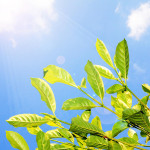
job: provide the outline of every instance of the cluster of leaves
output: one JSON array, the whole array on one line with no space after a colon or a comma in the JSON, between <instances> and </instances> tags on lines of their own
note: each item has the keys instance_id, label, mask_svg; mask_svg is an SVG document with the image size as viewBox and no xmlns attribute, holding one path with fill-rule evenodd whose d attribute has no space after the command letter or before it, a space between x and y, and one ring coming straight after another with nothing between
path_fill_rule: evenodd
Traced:
<instances>
[{"instance_id":1,"label":"cluster of leaves","mask_svg":"<svg viewBox=\"0 0 150 150\"><path fill-rule=\"evenodd\" d=\"M79 86L74 82L70 74L65 70L61 68L54 65L50 65L44 68L44 80L39 78L31 78L31 84L37 89L41 96L41 100L45 102L47 106L52 112L54 114L40 113L44 116L40 116L35 114L22 114L14 116L7 120L7 122L15 127L23 127L27 128L28 132L36 136L37 148L36 150L82 150L86 149L88 150L93 149L124 150L132 150L136 148L144 150L148 145L140 144L138 141L138 137L137 133L132 129L134 128L139 129L142 137L146 137L146 144L150 138L150 124L149 120L150 112L147 103L149 99L150 91L150 86L146 84L142 85L143 90L148 94L140 100L127 86L127 81L129 66L129 54L128 47L127 43L125 39L117 45L116 52L114 58L114 64L106 47L102 41L98 39L96 43L96 48L101 58L116 72L117 76L116 78L111 71L105 67L99 65L95 65L90 61L87 62L85 69L87 76L87 80L92 88L96 94L100 97L101 101L97 100L84 91L83 88L86 88L86 80L84 77ZM58 82L66 84L75 87L89 97L89 99L81 97L72 98L67 100L63 103L62 109L66 111L71 110L84 110L81 116L73 117L71 123L68 123L57 118L55 115L56 106L55 99L53 92L50 86L47 82L51 84ZM112 130L104 132L102 128L101 122L99 116L94 117L90 123L89 120L91 113L91 109L97 108L95 107L103 108L108 110L117 115L118 121L113 125ZM6 136L11 145L15 148L21 150L29 150L28 145L24 139L21 135L15 132L11 131L6 131ZM111 104L114 108L115 112L103 104L103 100L105 92L102 77L110 79L115 81L116 83L106 90L106 94L112 94L116 93L116 97L112 96L111 99ZM50 130L45 133L39 126L45 124L51 126L56 127L56 129ZM118 139L114 138L119 134L128 128L128 137L123 137ZM132 106L132 95L139 101L136 105ZM68 142L63 142L55 139L64 138L68 140ZM61 125L65 124L69 126L69 130Z\"/></svg>"}]
</instances>

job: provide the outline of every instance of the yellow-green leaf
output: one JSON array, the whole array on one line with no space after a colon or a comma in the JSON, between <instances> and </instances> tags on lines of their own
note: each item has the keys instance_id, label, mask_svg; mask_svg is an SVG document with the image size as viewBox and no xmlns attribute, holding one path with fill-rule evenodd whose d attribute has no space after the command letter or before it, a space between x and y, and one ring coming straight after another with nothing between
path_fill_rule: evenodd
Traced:
<instances>
[{"instance_id":1,"label":"yellow-green leaf","mask_svg":"<svg viewBox=\"0 0 150 150\"><path fill-rule=\"evenodd\" d=\"M42 131L40 127L36 126L38 127L27 127L27 129L30 134L37 135L38 132L41 131Z\"/></svg>"},{"instance_id":2,"label":"yellow-green leaf","mask_svg":"<svg viewBox=\"0 0 150 150\"><path fill-rule=\"evenodd\" d=\"M47 135L49 139L54 138L62 138L63 137L60 133L58 129L53 129L55 130L50 130L46 132Z\"/></svg>"},{"instance_id":3,"label":"yellow-green leaf","mask_svg":"<svg viewBox=\"0 0 150 150\"><path fill-rule=\"evenodd\" d=\"M64 102L62 108L64 110L82 110L89 109L97 107L93 102L88 99L81 97L76 97L78 98L69 99Z\"/></svg>"},{"instance_id":4,"label":"yellow-green leaf","mask_svg":"<svg viewBox=\"0 0 150 150\"><path fill-rule=\"evenodd\" d=\"M101 57L107 64L113 68L114 68L113 65L110 55L106 47L102 41L98 39L97 38L96 47L97 51Z\"/></svg>"},{"instance_id":5,"label":"yellow-green leaf","mask_svg":"<svg viewBox=\"0 0 150 150\"><path fill-rule=\"evenodd\" d=\"M138 142L138 135L137 134L133 129L129 128L128 132L128 136L131 138L132 138L136 141Z\"/></svg>"},{"instance_id":6,"label":"yellow-green leaf","mask_svg":"<svg viewBox=\"0 0 150 150\"><path fill-rule=\"evenodd\" d=\"M96 126L102 130L102 127L100 119L97 115L95 118L94 117L91 123L92 124Z\"/></svg>"},{"instance_id":7,"label":"yellow-green leaf","mask_svg":"<svg viewBox=\"0 0 150 150\"><path fill-rule=\"evenodd\" d=\"M42 101L46 101L45 102L50 110L52 110L53 113L55 113L56 108L56 104L54 95L52 90L48 84L42 79L38 78L31 78L31 83L39 92L41 96Z\"/></svg>"},{"instance_id":8,"label":"yellow-green leaf","mask_svg":"<svg viewBox=\"0 0 150 150\"><path fill-rule=\"evenodd\" d=\"M21 115L16 115L12 117L7 120L6 120L9 124L14 126L15 127L32 127L39 126L48 122L49 120L44 118L44 117L39 116L35 114L19 114Z\"/></svg>"},{"instance_id":9,"label":"yellow-green leaf","mask_svg":"<svg viewBox=\"0 0 150 150\"><path fill-rule=\"evenodd\" d=\"M129 55L128 46L126 41L124 38L124 40L120 42L117 46L115 55L114 60L116 67L120 70L121 74L122 77L126 79L127 79L129 67Z\"/></svg>"},{"instance_id":10,"label":"yellow-green leaf","mask_svg":"<svg viewBox=\"0 0 150 150\"><path fill-rule=\"evenodd\" d=\"M81 117L84 121L88 122L91 114L91 109L87 110L86 110L82 113Z\"/></svg>"},{"instance_id":11,"label":"yellow-green leaf","mask_svg":"<svg viewBox=\"0 0 150 150\"><path fill-rule=\"evenodd\" d=\"M44 79L48 82L52 84L57 83L55 82L60 82L68 85L76 87L76 85L71 76L67 71L61 68L54 65L50 65L45 68L44 69Z\"/></svg>"},{"instance_id":12,"label":"yellow-green leaf","mask_svg":"<svg viewBox=\"0 0 150 150\"><path fill-rule=\"evenodd\" d=\"M12 147L20 150L29 150L28 144L27 144L25 140L19 133L12 131L6 131L6 137L7 139L10 143Z\"/></svg>"},{"instance_id":13,"label":"yellow-green leaf","mask_svg":"<svg viewBox=\"0 0 150 150\"><path fill-rule=\"evenodd\" d=\"M39 131L36 137L37 144L38 146L38 150L50 150L50 141L48 137L44 132L40 131L40 133Z\"/></svg>"},{"instance_id":14,"label":"yellow-green leaf","mask_svg":"<svg viewBox=\"0 0 150 150\"><path fill-rule=\"evenodd\" d=\"M114 84L114 85L107 89L106 92L109 94L118 93L116 92L123 91L125 89L122 85L118 84Z\"/></svg>"},{"instance_id":15,"label":"yellow-green leaf","mask_svg":"<svg viewBox=\"0 0 150 150\"><path fill-rule=\"evenodd\" d=\"M86 65L85 66L85 70L87 73L87 77L88 81L90 84L95 93L102 99L103 99L104 95L104 86L101 76L95 68L92 63L93 62L88 61Z\"/></svg>"},{"instance_id":16,"label":"yellow-green leaf","mask_svg":"<svg viewBox=\"0 0 150 150\"><path fill-rule=\"evenodd\" d=\"M149 95L150 93L150 86L147 84L142 84L142 87L145 93L146 91Z\"/></svg>"},{"instance_id":17,"label":"yellow-green leaf","mask_svg":"<svg viewBox=\"0 0 150 150\"><path fill-rule=\"evenodd\" d=\"M109 79L116 80L116 79L112 73L109 69L103 66L98 65L94 65L94 66L101 76Z\"/></svg>"},{"instance_id":18,"label":"yellow-green leaf","mask_svg":"<svg viewBox=\"0 0 150 150\"><path fill-rule=\"evenodd\" d=\"M84 77L81 82L81 83L80 87L85 88L86 88L86 79Z\"/></svg>"}]
</instances>

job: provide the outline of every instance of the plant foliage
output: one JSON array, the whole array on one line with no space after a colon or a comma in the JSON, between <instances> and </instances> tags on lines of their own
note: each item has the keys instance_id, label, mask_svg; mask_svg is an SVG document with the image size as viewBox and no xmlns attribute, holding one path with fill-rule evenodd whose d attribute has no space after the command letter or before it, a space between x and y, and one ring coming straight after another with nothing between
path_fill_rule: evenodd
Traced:
<instances>
[{"instance_id":1,"label":"plant foliage","mask_svg":"<svg viewBox=\"0 0 150 150\"><path fill-rule=\"evenodd\" d=\"M105 45L101 40L97 39L96 46L97 51L100 56L111 68L109 69L103 66L93 64L89 59L85 67L85 72L87 73L87 81L86 80L86 78L81 79L81 84L77 85L69 73L65 70L54 65L50 65L44 68L44 80L39 78L31 78L31 83L41 95L41 100L45 102L48 108L51 110L52 114L42 113L40 116L35 114L22 114L16 115L8 119L7 122L14 127L26 127L28 132L36 137L37 146L36 150L92 150L96 149L119 150L127 150L140 149L142 150L149 149L147 143L150 139L150 111L147 105L150 93L150 86L147 84L142 84L142 88L146 96L140 99L130 90L127 84L129 65L129 52L127 42L125 39L117 45L114 57L114 63ZM66 100L63 104L62 109L66 111L71 110L84 110L83 113L72 118L71 123L66 122L57 118L55 114L56 107L56 103L53 91L48 83L53 84L57 82L63 83L74 87L84 93L89 98L81 97L76 97ZM97 107L106 109L118 117L118 121L112 126L112 130L107 131L103 131L102 125L100 119L99 114L94 118L90 119L92 109ZM15 148L21 150L29 150L29 147L24 138L20 134L13 131L6 131L6 137L14 149ZM104 84L102 79L103 77L114 81L114 84L106 90L106 94L114 94L111 97L111 105L115 108L113 110L104 105L103 100L105 91ZM88 82L95 93L100 97L101 101L99 101L82 89L87 87L86 82ZM44 133L40 127L40 126L46 123L48 126L55 127ZM139 136L146 137L146 144L139 144ZM132 107L132 97L137 98L137 104ZM127 133L128 137L122 137L122 134L123 131ZM140 136L135 132L138 130L140 131ZM119 134L122 138L117 138ZM66 128L67 124L69 128ZM116 73L116 76L113 74Z\"/></svg>"}]
</instances>

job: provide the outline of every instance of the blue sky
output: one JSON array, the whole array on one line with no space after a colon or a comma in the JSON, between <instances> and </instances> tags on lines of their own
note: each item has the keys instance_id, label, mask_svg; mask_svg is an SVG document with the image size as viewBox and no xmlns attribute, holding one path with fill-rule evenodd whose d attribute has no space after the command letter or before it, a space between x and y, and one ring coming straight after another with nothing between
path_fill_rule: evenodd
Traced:
<instances>
[{"instance_id":1,"label":"blue sky","mask_svg":"<svg viewBox=\"0 0 150 150\"><path fill-rule=\"evenodd\" d=\"M80 84L82 78L87 76L83 68L89 59L95 64L99 64L108 67L103 61L98 54L95 47L96 39L98 38L104 42L112 57L114 56L115 50L117 43L125 38L128 43L130 55L130 64L128 84L131 89L141 98L146 95L141 88L141 84L145 83L149 83L150 79L150 73L149 69L150 59L149 60L150 52L150 1L144 0L121 1L101 0L75 0L77 1L65 0L61 1L55 0L33 0L32 2L24 0L6 0L5 2L0 0L0 69L1 67L0 80L1 85L0 88L1 92L0 97L1 98L0 105L1 106L0 113L1 122L0 125L0 137L1 135L0 149L13 149L5 137L5 131L8 130L16 131L24 137L28 143L31 150L36 148L35 136L29 134L25 128L14 128L4 121L13 115L25 113L38 113L43 112L52 113L46 106L45 103L41 101L39 93L33 88L30 82L30 77L37 77L42 78L43 74L43 68L51 64L56 65L65 69L70 73L77 84ZM66 121L70 122L72 117L74 117L78 114L80 115L82 111L74 111L66 112L60 109L63 103L67 99L81 96L86 97L81 92L74 88L63 84L58 83L51 86L55 96L57 105L56 112L57 117ZM117 121L115 116L107 111L97 109L93 111L92 116L100 115L100 116L104 131L111 130L113 123ZM104 79L105 90L115 82ZM106 94L104 99L106 104L110 107L110 96ZM93 91L88 84L87 92L97 98ZM44 126L44 131L52 129L51 127ZM133 105L137 102L133 97ZM143 142L145 139L141 137L140 142Z\"/></svg>"}]
</instances>

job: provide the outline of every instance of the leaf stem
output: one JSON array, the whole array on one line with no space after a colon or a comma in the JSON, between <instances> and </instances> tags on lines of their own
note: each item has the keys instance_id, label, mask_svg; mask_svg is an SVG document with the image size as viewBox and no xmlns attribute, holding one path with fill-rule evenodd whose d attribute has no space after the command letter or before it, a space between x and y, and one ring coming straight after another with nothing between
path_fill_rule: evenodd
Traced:
<instances>
[{"instance_id":1,"label":"leaf stem","mask_svg":"<svg viewBox=\"0 0 150 150\"><path fill-rule=\"evenodd\" d=\"M119 116L118 114L103 104L98 101L87 93L79 87L77 88L89 97L94 101L100 105L102 107L110 111L116 115Z\"/></svg>"},{"instance_id":2,"label":"leaf stem","mask_svg":"<svg viewBox=\"0 0 150 150\"><path fill-rule=\"evenodd\" d=\"M65 124L70 125L72 124L69 123L56 118L56 120Z\"/></svg>"}]
</instances>

